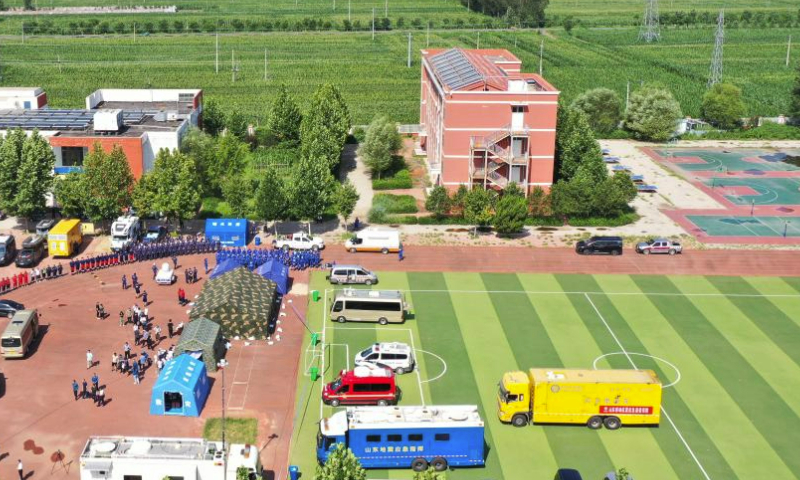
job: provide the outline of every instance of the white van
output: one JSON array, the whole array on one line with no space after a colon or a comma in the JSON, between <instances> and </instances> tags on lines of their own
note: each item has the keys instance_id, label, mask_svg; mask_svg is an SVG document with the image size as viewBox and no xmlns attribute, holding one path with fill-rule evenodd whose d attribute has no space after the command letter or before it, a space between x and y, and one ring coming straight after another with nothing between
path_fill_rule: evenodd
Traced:
<instances>
[{"instance_id":1,"label":"white van","mask_svg":"<svg viewBox=\"0 0 800 480\"><path fill-rule=\"evenodd\" d=\"M412 372L415 366L415 360L412 349L409 345L398 342L393 342L389 343L376 343L355 355L355 365L372 364L378 366L390 368L397 374L409 373Z\"/></svg>"},{"instance_id":2,"label":"white van","mask_svg":"<svg viewBox=\"0 0 800 480\"><path fill-rule=\"evenodd\" d=\"M399 231L391 229L373 228L367 228L363 230L355 233L355 235L346 241L345 246L348 251L352 253L360 251L366 251L379 252L386 254L393 252L398 252L401 247L401 244Z\"/></svg>"},{"instance_id":3,"label":"white van","mask_svg":"<svg viewBox=\"0 0 800 480\"><path fill-rule=\"evenodd\" d=\"M363 322L378 322L381 326L390 323L403 323L406 317L407 307L401 291L360 290L346 289L335 296L330 312L331 320L343 323L350 321Z\"/></svg>"},{"instance_id":4,"label":"white van","mask_svg":"<svg viewBox=\"0 0 800 480\"><path fill-rule=\"evenodd\" d=\"M140 233L140 222L138 217L134 216L121 216L112 223L111 231L112 235L111 248L114 251L119 251L134 243L139 239Z\"/></svg>"}]
</instances>

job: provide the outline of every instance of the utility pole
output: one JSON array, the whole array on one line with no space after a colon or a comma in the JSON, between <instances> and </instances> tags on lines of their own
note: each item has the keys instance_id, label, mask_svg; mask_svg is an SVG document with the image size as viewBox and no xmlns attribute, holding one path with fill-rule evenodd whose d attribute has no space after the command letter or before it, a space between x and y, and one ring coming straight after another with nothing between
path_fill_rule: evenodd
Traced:
<instances>
[{"instance_id":1,"label":"utility pole","mask_svg":"<svg viewBox=\"0 0 800 480\"><path fill-rule=\"evenodd\" d=\"M626 87L626 97L625 112L627 113L629 107L630 89L630 82L628 79Z\"/></svg>"},{"instance_id":2,"label":"utility pole","mask_svg":"<svg viewBox=\"0 0 800 480\"><path fill-rule=\"evenodd\" d=\"M136 42L136 22L134 22L133 25L133 38L135 44Z\"/></svg>"},{"instance_id":3,"label":"utility pole","mask_svg":"<svg viewBox=\"0 0 800 480\"><path fill-rule=\"evenodd\" d=\"M235 50L232 50L231 64L232 66L232 82L235 83L236 79L236 75L235 56Z\"/></svg>"},{"instance_id":4,"label":"utility pole","mask_svg":"<svg viewBox=\"0 0 800 480\"><path fill-rule=\"evenodd\" d=\"M25 24L23 20L22 25L22 44L26 43L25 42Z\"/></svg>"},{"instance_id":5,"label":"utility pole","mask_svg":"<svg viewBox=\"0 0 800 480\"><path fill-rule=\"evenodd\" d=\"M219 36L217 31L216 33L216 39L215 60L215 73L218 74L219 72Z\"/></svg>"},{"instance_id":6,"label":"utility pole","mask_svg":"<svg viewBox=\"0 0 800 480\"><path fill-rule=\"evenodd\" d=\"M351 21L351 0L348 0L348 21Z\"/></svg>"},{"instance_id":7,"label":"utility pole","mask_svg":"<svg viewBox=\"0 0 800 480\"><path fill-rule=\"evenodd\" d=\"M59 73L62 73L62 66L60 60L60 55L58 55L57 58L57 62L59 70Z\"/></svg>"},{"instance_id":8,"label":"utility pole","mask_svg":"<svg viewBox=\"0 0 800 480\"><path fill-rule=\"evenodd\" d=\"M412 35L409 31L408 36L408 41L407 62L407 68L411 68L412 58L411 59L412 51Z\"/></svg>"},{"instance_id":9,"label":"utility pole","mask_svg":"<svg viewBox=\"0 0 800 480\"><path fill-rule=\"evenodd\" d=\"M226 438L226 414L225 391L225 370L228 364L228 363L225 359L221 359L218 363L218 367L222 372L222 386L221 390L222 398L222 439L223 461L223 480L227 480L227 461Z\"/></svg>"},{"instance_id":10,"label":"utility pole","mask_svg":"<svg viewBox=\"0 0 800 480\"><path fill-rule=\"evenodd\" d=\"M426 48L429 47L429 42L430 36L429 38L430 32L430 21L427 21L426 26L427 26L426 35Z\"/></svg>"},{"instance_id":11,"label":"utility pole","mask_svg":"<svg viewBox=\"0 0 800 480\"><path fill-rule=\"evenodd\" d=\"M710 88L714 85L722 81L723 69L724 28L724 10L721 10L718 17L716 34L715 35L715 42L707 88Z\"/></svg>"},{"instance_id":12,"label":"utility pole","mask_svg":"<svg viewBox=\"0 0 800 480\"><path fill-rule=\"evenodd\" d=\"M375 36L375 9L373 6L372 13L372 39L374 42Z\"/></svg>"},{"instance_id":13,"label":"utility pole","mask_svg":"<svg viewBox=\"0 0 800 480\"><path fill-rule=\"evenodd\" d=\"M333 0L333 11L337 10L336 9L336 0Z\"/></svg>"},{"instance_id":14,"label":"utility pole","mask_svg":"<svg viewBox=\"0 0 800 480\"><path fill-rule=\"evenodd\" d=\"M539 76L541 77L543 74L543 57L544 43L544 39L542 39L540 45L539 66Z\"/></svg>"},{"instance_id":15,"label":"utility pole","mask_svg":"<svg viewBox=\"0 0 800 480\"><path fill-rule=\"evenodd\" d=\"M476 49L479 49L480 47L480 31L478 31L477 34L476 45Z\"/></svg>"},{"instance_id":16,"label":"utility pole","mask_svg":"<svg viewBox=\"0 0 800 480\"><path fill-rule=\"evenodd\" d=\"M385 0L385 18L388 18L388 0Z\"/></svg>"},{"instance_id":17,"label":"utility pole","mask_svg":"<svg viewBox=\"0 0 800 480\"><path fill-rule=\"evenodd\" d=\"M790 34L789 36L787 46L786 63L786 67L789 67L790 61L791 43L792 38Z\"/></svg>"}]
</instances>

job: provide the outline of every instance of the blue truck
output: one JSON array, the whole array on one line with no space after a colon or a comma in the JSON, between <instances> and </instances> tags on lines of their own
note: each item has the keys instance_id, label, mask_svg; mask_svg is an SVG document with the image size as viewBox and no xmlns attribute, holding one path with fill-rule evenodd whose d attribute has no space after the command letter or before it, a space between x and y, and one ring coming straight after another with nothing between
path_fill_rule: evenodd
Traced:
<instances>
[{"instance_id":1,"label":"blue truck","mask_svg":"<svg viewBox=\"0 0 800 480\"><path fill-rule=\"evenodd\" d=\"M321 421L317 441L317 460L323 464L337 444L343 444L351 450L365 468L410 468L417 472L426 471L430 465L437 471L443 471L450 467L468 467L483 466L485 461L484 424L476 405L460 406L430 406L350 407Z\"/></svg>"}]
</instances>

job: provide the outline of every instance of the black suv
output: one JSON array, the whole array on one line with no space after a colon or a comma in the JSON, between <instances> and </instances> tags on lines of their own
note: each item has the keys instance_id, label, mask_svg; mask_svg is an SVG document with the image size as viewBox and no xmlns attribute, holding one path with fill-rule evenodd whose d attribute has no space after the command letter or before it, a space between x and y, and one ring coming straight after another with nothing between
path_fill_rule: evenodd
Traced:
<instances>
[{"instance_id":1,"label":"black suv","mask_svg":"<svg viewBox=\"0 0 800 480\"><path fill-rule=\"evenodd\" d=\"M575 249L578 254L602 254L621 255L623 251L623 241L621 237L611 237L592 237L587 240L582 240L577 243Z\"/></svg>"}]
</instances>

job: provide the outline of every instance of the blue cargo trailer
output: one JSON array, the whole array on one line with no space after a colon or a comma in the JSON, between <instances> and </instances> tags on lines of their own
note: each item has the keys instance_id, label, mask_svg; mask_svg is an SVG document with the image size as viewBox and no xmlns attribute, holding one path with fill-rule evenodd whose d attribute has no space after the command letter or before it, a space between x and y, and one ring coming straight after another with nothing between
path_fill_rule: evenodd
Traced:
<instances>
[{"instance_id":1,"label":"blue cargo trailer","mask_svg":"<svg viewBox=\"0 0 800 480\"><path fill-rule=\"evenodd\" d=\"M485 461L484 440L484 424L476 405L461 406L403 406L381 407L350 407L321 421L317 442L317 460L323 464L337 444L343 444L351 450L365 468L411 468L415 471L425 471L430 466L439 472L451 467L466 467L483 466Z\"/></svg>"}]
</instances>

